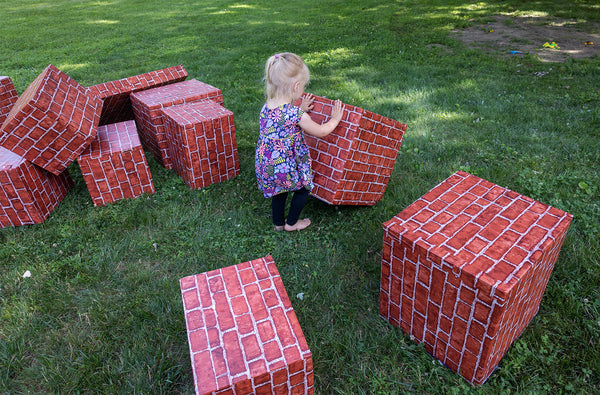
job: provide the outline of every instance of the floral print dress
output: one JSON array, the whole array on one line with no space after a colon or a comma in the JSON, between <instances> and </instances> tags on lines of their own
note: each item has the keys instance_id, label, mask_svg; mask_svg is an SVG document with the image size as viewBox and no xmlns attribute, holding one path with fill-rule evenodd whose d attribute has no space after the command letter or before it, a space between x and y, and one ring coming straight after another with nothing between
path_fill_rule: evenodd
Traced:
<instances>
[{"instance_id":1,"label":"floral print dress","mask_svg":"<svg viewBox=\"0 0 600 395\"><path fill-rule=\"evenodd\" d=\"M266 198L271 197L282 192L294 191L304 187L310 190L313 188L313 178L310 155L301 128L297 125L305 111L300 108L291 104L285 104L274 109L269 109L265 103L260 114L260 133L257 144L255 159L255 166L258 185Z\"/></svg>"}]
</instances>

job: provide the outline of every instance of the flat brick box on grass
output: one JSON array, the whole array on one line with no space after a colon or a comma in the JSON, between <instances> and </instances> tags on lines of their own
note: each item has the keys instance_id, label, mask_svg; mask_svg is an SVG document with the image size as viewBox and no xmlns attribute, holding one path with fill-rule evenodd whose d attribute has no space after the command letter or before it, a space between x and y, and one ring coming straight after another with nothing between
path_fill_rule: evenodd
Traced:
<instances>
[{"instance_id":1,"label":"flat brick box on grass","mask_svg":"<svg viewBox=\"0 0 600 395\"><path fill-rule=\"evenodd\" d=\"M191 189L198 189L212 184L230 179L240 174L233 113L222 106L210 100L205 100L200 102L168 107L163 110L165 122L167 140L174 170L185 182Z\"/></svg>"},{"instance_id":2,"label":"flat brick box on grass","mask_svg":"<svg viewBox=\"0 0 600 395\"><path fill-rule=\"evenodd\" d=\"M162 86L169 84L183 81L187 78L188 74L182 65L178 65L163 69L104 83L95 85L88 88L91 92L99 97L103 102L99 125L103 125L117 123L135 119L130 99L130 93Z\"/></svg>"},{"instance_id":3,"label":"flat brick box on grass","mask_svg":"<svg viewBox=\"0 0 600 395\"><path fill-rule=\"evenodd\" d=\"M0 127L7 117L11 110L14 105L18 99L18 95L10 77L6 76L0 76Z\"/></svg>"},{"instance_id":4,"label":"flat brick box on grass","mask_svg":"<svg viewBox=\"0 0 600 395\"><path fill-rule=\"evenodd\" d=\"M42 223L62 200L73 186L73 182L67 170L59 175L55 175L33 164L21 157L4 148L0 147L0 227L18 226Z\"/></svg>"},{"instance_id":5,"label":"flat brick box on grass","mask_svg":"<svg viewBox=\"0 0 600 395\"><path fill-rule=\"evenodd\" d=\"M312 356L273 259L269 256L263 258L183 278L180 281L196 394L310 394L314 393Z\"/></svg>"},{"instance_id":6,"label":"flat brick box on grass","mask_svg":"<svg viewBox=\"0 0 600 395\"><path fill-rule=\"evenodd\" d=\"M64 73L50 64L29 86L13 106L0 130L0 145L16 154L57 175L64 171L90 143L95 138L102 104L101 100Z\"/></svg>"},{"instance_id":7,"label":"flat brick box on grass","mask_svg":"<svg viewBox=\"0 0 600 395\"><path fill-rule=\"evenodd\" d=\"M212 86L194 79L176 83L132 93L130 96L135 118L139 128L141 138L144 145L165 168L169 169L173 167L168 148L167 138L165 134L165 122L162 110L167 107L210 99L220 104L224 103L221 90Z\"/></svg>"},{"instance_id":8,"label":"flat brick box on grass","mask_svg":"<svg viewBox=\"0 0 600 395\"><path fill-rule=\"evenodd\" d=\"M90 194L95 206L102 206L118 200L137 197L145 193L150 194L155 192L150 171L139 138L134 120L107 125L103 125L98 128L97 137L83 153L78 157L78 163Z\"/></svg>"},{"instance_id":9,"label":"flat brick box on grass","mask_svg":"<svg viewBox=\"0 0 600 395\"><path fill-rule=\"evenodd\" d=\"M407 126L401 123L358 107L344 104L344 117L334 131L324 138L318 138L305 134L305 138L313 160L314 180L315 187L312 191L312 195L331 205L373 205L382 198L393 169ZM332 100L314 95L314 108L308 113L314 121L321 124L329 120L333 106ZM300 105L301 99L295 103Z\"/></svg>"},{"instance_id":10,"label":"flat brick box on grass","mask_svg":"<svg viewBox=\"0 0 600 395\"><path fill-rule=\"evenodd\" d=\"M472 383L481 384L490 376L510 346L520 335L537 312L545 289L572 219L572 215L464 172L457 172L431 190L392 219L384 223L384 231L381 273L380 314L394 326L398 326L418 342L424 343L426 350L450 368Z\"/></svg>"}]
</instances>

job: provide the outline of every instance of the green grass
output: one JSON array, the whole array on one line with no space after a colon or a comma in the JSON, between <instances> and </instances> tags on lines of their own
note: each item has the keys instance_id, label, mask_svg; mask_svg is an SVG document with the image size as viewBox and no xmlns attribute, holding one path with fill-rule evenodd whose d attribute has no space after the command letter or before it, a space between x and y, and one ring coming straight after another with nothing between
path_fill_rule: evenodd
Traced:
<instances>
[{"instance_id":1,"label":"green grass","mask_svg":"<svg viewBox=\"0 0 600 395\"><path fill-rule=\"evenodd\" d=\"M451 30L483 22L500 13L571 18L587 28L600 21L600 9L595 1L508 1L504 2L339 0L279 2L269 1L180 0L170 1L4 0L0 9L0 74L10 76L20 94L50 62L86 86L180 64L195 78L222 89L226 107L234 112L242 175L226 182L192 192L173 172L165 170L149 157L156 194L94 208L76 163L69 167L76 186L43 224L0 230L0 393L191 393L193 387L178 278L273 254L315 360L316 392L320 394L457 393L590 393L599 392L600 286L600 131L600 58L572 61L561 64L542 63L534 57L512 58L492 56L464 46L450 35ZM449 175L461 169L573 214L572 224L536 317L502 360L497 370L482 387L473 387L429 356L424 349L377 315L382 235L381 225ZM264 62L272 53L287 50L304 56L312 72L311 93L336 98L406 123L409 127L384 198L373 207L333 207L311 198L304 212L315 224L298 234L276 234L270 230L270 206L256 187L253 164L259 110L264 100L262 77ZM32 272L31 278L21 278L26 269Z\"/></svg>"}]
</instances>

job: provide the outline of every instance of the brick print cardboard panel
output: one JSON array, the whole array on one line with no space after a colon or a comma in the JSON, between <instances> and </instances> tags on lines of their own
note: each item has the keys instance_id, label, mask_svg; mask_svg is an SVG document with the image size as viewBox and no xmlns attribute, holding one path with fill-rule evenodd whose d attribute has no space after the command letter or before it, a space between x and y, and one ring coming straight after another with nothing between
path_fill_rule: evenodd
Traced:
<instances>
[{"instance_id":1,"label":"brick print cardboard panel","mask_svg":"<svg viewBox=\"0 0 600 395\"><path fill-rule=\"evenodd\" d=\"M118 200L137 197L145 193L150 194L155 192L150 171L138 136L135 121L131 120L114 124L99 126L97 137L79 157L78 162L84 179L95 206L102 206Z\"/></svg>"},{"instance_id":2,"label":"brick print cardboard panel","mask_svg":"<svg viewBox=\"0 0 600 395\"><path fill-rule=\"evenodd\" d=\"M521 334L537 311L572 218L569 214L464 172L457 172L431 190L392 219L383 224L384 234L381 275L380 314L392 324L413 336L416 341L424 343L426 350L450 368L472 383L481 384L489 377L511 345Z\"/></svg>"},{"instance_id":3,"label":"brick print cardboard panel","mask_svg":"<svg viewBox=\"0 0 600 395\"><path fill-rule=\"evenodd\" d=\"M101 98L103 102L102 112L100 118L99 125L103 125L117 123L129 120L134 120L134 116L130 98L131 93L143 90L183 81L187 78L188 74L182 65L171 67L134 76L114 81L107 82L92 86L88 88L91 92Z\"/></svg>"},{"instance_id":4,"label":"brick print cardboard panel","mask_svg":"<svg viewBox=\"0 0 600 395\"><path fill-rule=\"evenodd\" d=\"M165 127L162 109L167 107L210 99L222 105L223 99L221 90L197 80L192 79L172 84L132 93L130 96L136 121L138 125L141 139L144 145L165 168L171 169L173 165L170 158L167 139L165 133Z\"/></svg>"},{"instance_id":5,"label":"brick print cardboard panel","mask_svg":"<svg viewBox=\"0 0 600 395\"><path fill-rule=\"evenodd\" d=\"M4 148L0 147L0 227L18 226L42 223L63 199L72 186L73 182L67 170L57 176L43 169L36 166L19 156Z\"/></svg>"},{"instance_id":6,"label":"brick print cardboard panel","mask_svg":"<svg viewBox=\"0 0 600 395\"><path fill-rule=\"evenodd\" d=\"M0 130L0 145L7 149L56 175L60 174L86 148L96 135L102 103L98 97L88 94L88 90L50 64L32 83L19 98L10 112Z\"/></svg>"},{"instance_id":7,"label":"brick print cardboard panel","mask_svg":"<svg viewBox=\"0 0 600 395\"><path fill-rule=\"evenodd\" d=\"M407 126L401 123L355 106L344 104L344 116L334 131L324 138L316 138L305 133L305 138L310 150L313 163L315 189L312 190L312 195L332 205L373 205L382 198L393 170L394 165ZM314 95L314 108L308 113L315 122L321 124L330 119L334 101ZM301 99L294 104L300 105Z\"/></svg>"},{"instance_id":8,"label":"brick print cardboard panel","mask_svg":"<svg viewBox=\"0 0 600 395\"><path fill-rule=\"evenodd\" d=\"M314 394L314 386L312 357L280 276L272 257L267 257L183 278L180 281L196 394L227 393L234 394Z\"/></svg>"},{"instance_id":9,"label":"brick print cardboard panel","mask_svg":"<svg viewBox=\"0 0 600 395\"><path fill-rule=\"evenodd\" d=\"M0 76L0 128L18 99L18 95L10 78L6 76Z\"/></svg>"},{"instance_id":10,"label":"brick print cardboard panel","mask_svg":"<svg viewBox=\"0 0 600 395\"><path fill-rule=\"evenodd\" d=\"M169 107L163 110L165 118L166 134L173 165L173 169L186 183L191 189L199 189L214 183L225 181L240 174L233 113L222 106L210 100Z\"/></svg>"}]
</instances>

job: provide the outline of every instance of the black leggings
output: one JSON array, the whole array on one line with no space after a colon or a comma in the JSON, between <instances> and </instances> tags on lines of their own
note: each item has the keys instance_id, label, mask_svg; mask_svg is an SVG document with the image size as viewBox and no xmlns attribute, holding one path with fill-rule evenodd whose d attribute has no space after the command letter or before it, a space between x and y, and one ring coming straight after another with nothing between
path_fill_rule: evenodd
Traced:
<instances>
[{"instance_id":1,"label":"black leggings","mask_svg":"<svg viewBox=\"0 0 600 395\"><path fill-rule=\"evenodd\" d=\"M287 218L287 222L285 219L285 204L288 196L288 192L282 192L272 197L272 212L273 222L275 226L282 226L286 223L289 225L295 225L299 218L300 214L306 203L309 194L309 190L305 188L300 189L295 191L294 190L289 212Z\"/></svg>"}]
</instances>

